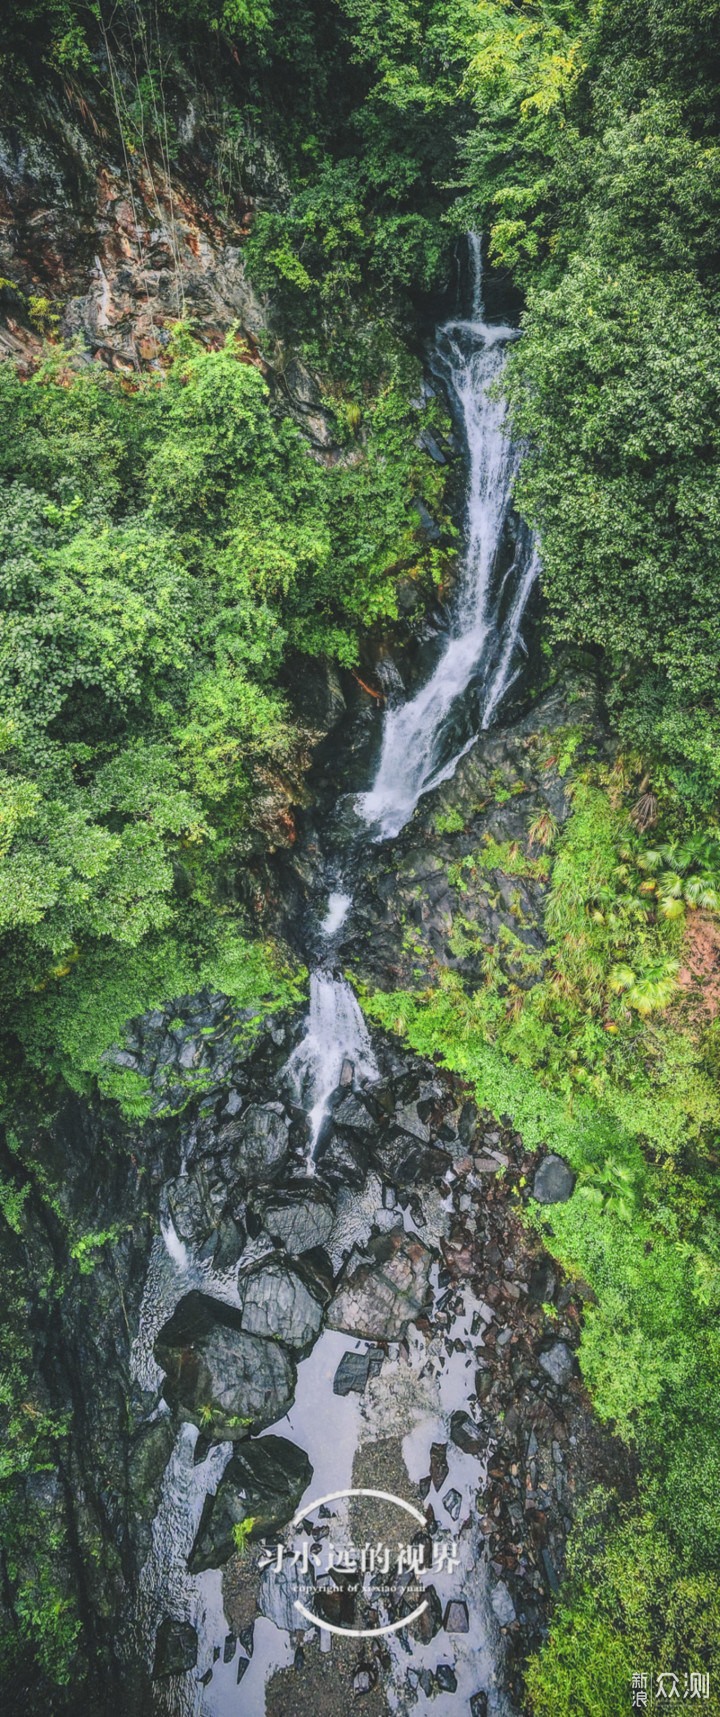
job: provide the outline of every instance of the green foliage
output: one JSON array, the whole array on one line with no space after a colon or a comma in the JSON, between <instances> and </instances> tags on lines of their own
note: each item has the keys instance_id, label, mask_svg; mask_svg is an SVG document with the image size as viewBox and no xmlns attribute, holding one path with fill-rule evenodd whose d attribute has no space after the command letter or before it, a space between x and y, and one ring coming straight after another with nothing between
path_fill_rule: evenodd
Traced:
<instances>
[{"instance_id":1,"label":"green foliage","mask_svg":"<svg viewBox=\"0 0 720 1717\"><path fill-rule=\"evenodd\" d=\"M541 1657L530 1661L527 1688L534 1717L614 1717L630 1704L633 1672L676 1670L682 1691L684 1674L710 1674L711 1699L720 1667L720 1610L715 1582L706 1575L689 1577L678 1571L670 1543L650 1510L639 1515L620 1512L608 1496L598 1491L588 1499L569 1546L569 1579L552 1622L549 1642Z\"/></svg>"},{"instance_id":2,"label":"green foliage","mask_svg":"<svg viewBox=\"0 0 720 1717\"><path fill-rule=\"evenodd\" d=\"M242 1557L246 1553L249 1540L257 1521L256 1517L249 1516L233 1526L232 1536L236 1551Z\"/></svg>"},{"instance_id":3,"label":"green foliage","mask_svg":"<svg viewBox=\"0 0 720 1717\"><path fill-rule=\"evenodd\" d=\"M326 470L314 461L292 424L271 414L267 386L233 337L219 353L201 352L181 336L166 380L140 381L131 392L92 369L53 355L27 384L6 364L0 373L5 429L0 465L5 485L0 571L0 928L6 936L6 994L40 990L86 964L92 946L107 939L130 949L177 922L183 893L209 904L251 840L255 803L276 772L294 775L302 744L276 680L287 652L331 653L350 664L356 657L358 628L369 619L394 614L397 571L422 568L410 498L423 490L433 505L440 496L436 470L407 435L419 414L407 401L412 365L367 406L364 450L359 462Z\"/></svg>"},{"instance_id":4,"label":"green foliage","mask_svg":"<svg viewBox=\"0 0 720 1717\"><path fill-rule=\"evenodd\" d=\"M572 258L559 285L533 292L526 320L527 337L514 357L510 391L517 429L534 443L520 479L519 504L541 531L545 587L551 605L556 636L603 646L614 678L613 698L636 737L693 771L699 782L717 790L718 714L715 703L720 643L720 579L717 566L716 514L720 423L716 378L719 354L714 303L688 270L680 276L656 278L622 258L610 265L591 253ZM707 569L701 586L696 579L698 563Z\"/></svg>"}]
</instances>

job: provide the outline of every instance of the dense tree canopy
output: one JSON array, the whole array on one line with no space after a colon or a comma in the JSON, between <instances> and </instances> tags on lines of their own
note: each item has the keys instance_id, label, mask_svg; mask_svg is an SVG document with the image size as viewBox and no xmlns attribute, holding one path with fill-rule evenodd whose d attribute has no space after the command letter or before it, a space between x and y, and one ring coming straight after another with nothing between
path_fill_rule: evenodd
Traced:
<instances>
[{"instance_id":1,"label":"dense tree canopy","mask_svg":"<svg viewBox=\"0 0 720 1717\"><path fill-rule=\"evenodd\" d=\"M360 463L320 466L290 420L273 415L267 385L233 335L221 352L205 353L183 336L168 374L127 385L56 354L26 383L7 364L0 372L3 421L2 606L0 612L0 690L2 697L2 858L0 862L0 925L18 934L6 980L21 990L62 965L88 937L109 937L129 946L172 921L178 866L202 893L247 847L258 770L289 765L299 739L277 679L287 652L334 655L348 665L356 659L358 628L376 615L394 615L396 567L418 562L417 516L409 506L414 494L438 484L411 431L418 413L392 379L369 410L367 444Z\"/></svg>"}]
</instances>

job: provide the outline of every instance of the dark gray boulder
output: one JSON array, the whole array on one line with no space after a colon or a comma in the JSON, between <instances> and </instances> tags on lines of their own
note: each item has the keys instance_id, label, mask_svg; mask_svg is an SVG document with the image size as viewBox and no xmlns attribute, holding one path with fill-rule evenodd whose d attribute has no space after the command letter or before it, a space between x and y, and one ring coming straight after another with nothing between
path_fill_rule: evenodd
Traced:
<instances>
[{"instance_id":1,"label":"dark gray boulder","mask_svg":"<svg viewBox=\"0 0 720 1717\"><path fill-rule=\"evenodd\" d=\"M571 1349L563 1341L557 1341L549 1350L541 1355L539 1361L540 1366L555 1384L559 1387L563 1387L568 1384L573 1375L574 1367L574 1359Z\"/></svg>"},{"instance_id":2,"label":"dark gray boulder","mask_svg":"<svg viewBox=\"0 0 720 1717\"><path fill-rule=\"evenodd\" d=\"M363 1393L369 1378L379 1373L385 1356L382 1349L371 1348L364 1352L347 1351L340 1360L333 1382L333 1392L340 1396L346 1396L351 1392Z\"/></svg>"},{"instance_id":3,"label":"dark gray boulder","mask_svg":"<svg viewBox=\"0 0 720 1717\"><path fill-rule=\"evenodd\" d=\"M305 1279L284 1260L261 1265L239 1281L238 1287L242 1302L242 1326L245 1331L268 1340L279 1340L298 1353L308 1350L313 1344L319 1332L323 1315L322 1304Z\"/></svg>"},{"instance_id":4,"label":"dark gray boulder","mask_svg":"<svg viewBox=\"0 0 720 1717\"><path fill-rule=\"evenodd\" d=\"M222 1149L232 1148L236 1155L236 1169L238 1177L246 1187L267 1184L278 1176L286 1164L289 1154L289 1122L283 1105L277 1101L261 1105L249 1105L242 1114L225 1121L220 1130L217 1141Z\"/></svg>"},{"instance_id":5,"label":"dark gray boulder","mask_svg":"<svg viewBox=\"0 0 720 1717\"><path fill-rule=\"evenodd\" d=\"M550 1154L545 1159L534 1178L533 1187L533 1196L540 1204L553 1204L567 1201L572 1195L576 1177L562 1158L554 1154Z\"/></svg>"},{"instance_id":6,"label":"dark gray boulder","mask_svg":"<svg viewBox=\"0 0 720 1717\"><path fill-rule=\"evenodd\" d=\"M153 1680L186 1673L196 1666L198 1651L198 1637L195 1629L190 1622L167 1617L160 1623L156 1635L153 1670Z\"/></svg>"},{"instance_id":7,"label":"dark gray boulder","mask_svg":"<svg viewBox=\"0 0 720 1717\"><path fill-rule=\"evenodd\" d=\"M238 1525L251 1520L253 1524L247 1536L252 1542L276 1533L291 1520L313 1475L313 1469L306 1453L287 1439L270 1435L247 1443L240 1447L228 1463L215 1495L206 1497L200 1524L188 1561L188 1569L194 1574L224 1565L236 1547L233 1529Z\"/></svg>"},{"instance_id":8,"label":"dark gray boulder","mask_svg":"<svg viewBox=\"0 0 720 1717\"><path fill-rule=\"evenodd\" d=\"M450 1436L453 1443L463 1452L473 1456L479 1456L483 1451L487 1443L487 1439L480 1428L465 1410L457 1410L452 1414L450 1424Z\"/></svg>"},{"instance_id":9,"label":"dark gray boulder","mask_svg":"<svg viewBox=\"0 0 720 1717\"><path fill-rule=\"evenodd\" d=\"M367 1261L358 1263L340 1286L328 1310L327 1319L329 1326L369 1339L397 1340L403 1335L409 1321L418 1316L427 1299L429 1274L433 1255L415 1235L394 1231L379 1237L369 1244Z\"/></svg>"},{"instance_id":10,"label":"dark gray boulder","mask_svg":"<svg viewBox=\"0 0 720 1717\"><path fill-rule=\"evenodd\" d=\"M374 1133L376 1124L361 1099L354 1093L345 1098L333 1113L333 1119L338 1128L358 1133L363 1137Z\"/></svg>"},{"instance_id":11,"label":"dark gray boulder","mask_svg":"<svg viewBox=\"0 0 720 1717\"><path fill-rule=\"evenodd\" d=\"M358 1137L347 1138L329 1129L327 1139L317 1151L318 1170L331 1186L349 1186L360 1191L365 1182L370 1159L367 1147Z\"/></svg>"},{"instance_id":12,"label":"dark gray boulder","mask_svg":"<svg viewBox=\"0 0 720 1717\"><path fill-rule=\"evenodd\" d=\"M296 1377L295 1366L287 1349L275 1340L266 1340L242 1329L242 1312L195 1290L183 1298L156 1338L153 1355L166 1374L163 1393L170 1406L212 1438L236 1440L263 1429L284 1415L293 1399Z\"/></svg>"},{"instance_id":13,"label":"dark gray boulder","mask_svg":"<svg viewBox=\"0 0 720 1717\"><path fill-rule=\"evenodd\" d=\"M218 1226L213 1259L214 1268L218 1271L229 1271L236 1265L243 1252L246 1242L246 1234L242 1224L227 1215Z\"/></svg>"},{"instance_id":14,"label":"dark gray boulder","mask_svg":"<svg viewBox=\"0 0 720 1717\"><path fill-rule=\"evenodd\" d=\"M430 1130L427 1124L419 1115L417 1102L398 1106L395 1115L395 1124L401 1132L417 1139L423 1143L428 1143L430 1139Z\"/></svg>"},{"instance_id":15,"label":"dark gray boulder","mask_svg":"<svg viewBox=\"0 0 720 1717\"><path fill-rule=\"evenodd\" d=\"M176 1232L183 1241L202 1244L216 1228L227 1202L227 1190L219 1181L211 1182L203 1170L199 1169L195 1174L178 1176L167 1188L168 1206Z\"/></svg>"},{"instance_id":16,"label":"dark gray boulder","mask_svg":"<svg viewBox=\"0 0 720 1717\"><path fill-rule=\"evenodd\" d=\"M281 1241L289 1254L297 1256L318 1246L323 1246L330 1235L334 1220L334 1209L330 1198L320 1187L312 1186L302 1190L279 1193L265 1202L262 1208L264 1226L273 1239Z\"/></svg>"}]
</instances>

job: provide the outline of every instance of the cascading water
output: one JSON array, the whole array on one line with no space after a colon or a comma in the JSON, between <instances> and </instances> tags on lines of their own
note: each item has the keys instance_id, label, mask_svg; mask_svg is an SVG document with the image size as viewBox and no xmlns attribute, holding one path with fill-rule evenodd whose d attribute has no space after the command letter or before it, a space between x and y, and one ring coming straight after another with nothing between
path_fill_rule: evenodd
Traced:
<instances>
[{"instance_id":1,"label":"cascading water","mask_svg":"<svg viewBox=\"0 0 720 1717\"><path fill-rule=\"evenodd\" d=\"M378 1078L378 1070L364 1018L349 984L324 969L312 973L310 984L310 1011L306 1035L294 1051L286 1066L286 1072L297 1096L308 1112L310 1135L307 1167L312 1170L314 1153L329 1100L340 1084L343 1067L347 1064L350 1082Z\"/></svg>"},{"instance_id":2,"label":"cascading water","mask_svg":"<svg viewBox=\"0 0 720 1717\"><path fill-rule=\"evenodd\" d=\"M475 740L474 730L458 745L457 711L471 683L477 686L480 725L486 726L518 670L513 668L527 599L539 566L533 545L523 538L499 591L493 585L497 559L519 458L504 430L505 406L493 389L503 367L507 343L517 337L517 330L507 325L491 326L483 318L480 239L470 234L469 243L473 282L472 318L447 322L438 332L434 360L456 402L464 426L469 458L466 549L450 639L428 683L409 701L386 710L380 762L372 789L357 798L355 806L378 840L396 836L412 814L420 797L453 774L459 758ZM503 611L512 582L516 588L505 616Z\"/></svg>"},{"instance_id":3,"label":"cascading water","mask_svg":"<svg viewBox=\"0 0 720 1717\"><path fill-rule=\"evenodd\" d=\"M521 621L538 568L537 552L526 536L502 580L497 577L498 554L509 510L517 456L503 430L504 406L492 393L514 328L488 325L483 318L479 240L470 236L474 288L471 319L449 321L438 333L434 361L455 398L465 429L469 458L467 545L450 638L429 682L406 703L401 681L392 664L387 670L387 702L380 762L373 788L356 803L375 840L395 836L408 820L422 794L449 777L518 674ZM369 1440L404 1436L403 1457L413 1483L424 1478L434 1444L445 1441L451 1466L448 1494L434 1496L435 1519L449 1531L470 1506L479 1479L475 1461L447 1441L447 1421L472 1389L475 1333L488 1312L467 1287L459 1297L446 1340L444 1323L433 1336L411 1336L406 1356L392 1343L370 1405L339 1397L332 1383L348 1337L327 1328L299 1368L294 1405L271 1433L287 1435L311 1453L322 1486L349 1483L362 1418ZM187 1424L180 1429L165 1479L150 1552L140 1578L139 1617L150 1664L157 1627L165 1615L192 1623L198 1638L197 1666L191 1678L174 1675L157 1690L157 1710L171 1717L226 1717L239 1708L252 1717L265 1713L265 1683L274 1670L293 1661L288 1633L263 1614L254 1623L252 1663L240 1659L238 1641L226 1630L221 1571L190 1576L186 1560L208 1494L215 1491L232 1449L218 1444L196 1464L197 1431ZM319 959L310 979L310 1005L305 1034L279 1076L307 1113L309 1135L305 1173L312 1175L325 1117L338 1087L357 1088L380 1077L367 1026L350 985L333 968L334 945L353 902L337 872L323 915L311 932ZM162 1379L152 1351L157 1330L191 1288L238 1306L238 1274L252 1265L252 1249L274 1245L267 1235L246 1246L239 1265L223 1274L182 1242L168 1216L154 1245L133 1355L133 1375L150 1392ZM458 1582L440 1590L443 1603L461 1592L469 1614L468 1632L452 1643L455 1693L432 1690L433 1717L474 1708L478 1680L488 1691L488 1712L503 1717L508 1707L497 1681L481 1539L476 1528L462 1542ZM327 1252L338 1269L356 1241L398 1224L397 1212L382 1207L382 1183L370 1174L363 1190L341 1192ZM423 1675L432 1683L438 1647L390 1637L387 1694L393 1709L403 1710L408 1656L414 1678L411 1703L429 1712ZM449 1201L431 1190L419 1218L431 1246L447 1239L451 1220ZM472 711L461 707L470 686L477 692ZM399 1219L412 1232L415 1220L409 1208ZM246 1676L238 1704L237 1683Z\"/></svg>"}]
</instances>

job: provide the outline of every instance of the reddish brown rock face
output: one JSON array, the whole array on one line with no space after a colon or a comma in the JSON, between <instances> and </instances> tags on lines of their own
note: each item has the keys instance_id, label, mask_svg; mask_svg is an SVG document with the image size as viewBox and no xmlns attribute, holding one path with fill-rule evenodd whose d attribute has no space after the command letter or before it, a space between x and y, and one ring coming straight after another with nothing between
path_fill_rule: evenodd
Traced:
<instances>
[{"instance_id":1,"label":"reddish brown rock face","mask_svg":"<svg viewBox=\"0 0 720 1717\"><path fill-rule=\"evenodd\" d=\"M404 1333L408 1323L420 1313L427 1297L429 1274L433 1255L423 1243L412 1236L396 1232L382 1237L371 1246L372 1260L360 1264L342 1285L330 1306L327 1321L330 1326L369 1339L398 1340Z\"/></svg>"}]
</instances>

